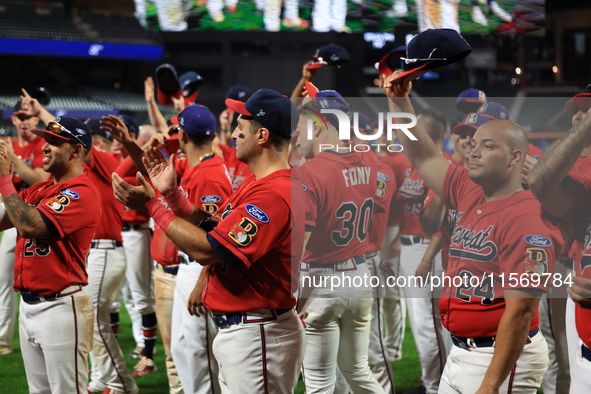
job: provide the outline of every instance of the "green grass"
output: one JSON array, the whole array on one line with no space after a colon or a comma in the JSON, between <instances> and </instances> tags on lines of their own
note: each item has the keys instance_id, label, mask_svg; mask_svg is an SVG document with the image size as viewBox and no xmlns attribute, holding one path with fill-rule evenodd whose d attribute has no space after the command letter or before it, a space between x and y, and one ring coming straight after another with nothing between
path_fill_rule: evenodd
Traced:
<instances>
[{"instance_id":1,"label":"green grass","mask_svg":"<svg viewBox=\"0 0 591 394\"><path fill-rule=\"evenodd\" d=\"M392 364L394 372L396 390L399 394L413 389L418 386L417 380L421 374L418 356L408 323L407 322L405 339L403 345L403 358ZM15 394L28 394L28 388L19 344L17 327L13 344L14 353L8 355L0 356L0 379L1 385L0 392ZM158 372L136 379L141 394L159 394L168 393L168 386L165 366L163 345L159 336L156 344L157 350L155 358L158 368ZM121 324L119 339L124 355L128 354L135 348L135 342L132 337L130 320L123 306L121 310ZM132 371L138 360L127 359L128 370ZM300 381L294 393L299 394L304 392L304 384Z\"/></svg>"}]
</instances>

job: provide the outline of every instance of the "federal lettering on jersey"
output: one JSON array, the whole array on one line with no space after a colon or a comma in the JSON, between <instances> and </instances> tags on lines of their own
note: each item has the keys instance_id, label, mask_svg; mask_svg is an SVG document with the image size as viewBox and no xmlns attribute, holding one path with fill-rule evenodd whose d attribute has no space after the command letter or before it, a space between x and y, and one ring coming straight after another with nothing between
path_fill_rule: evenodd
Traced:
<instances>
[{"instance_id":1,"label":"federal lettering on jersey","mask_svg":"<svg viewBox=\"0 0 591 394\"><path fill-rule=\"evenodd\" d=\"M342 172L344 179L346 187L354 186L364 184L369 184L371 179L371 167L352 167L354 168L343 169Z\"/></svg>"},{"instance_id":2,"label":"federal lettering on jersey","mask_svg":"<svg viewBox=\"0 0 591 394\"><path fill-rule=\"evenodd\" d=\"M269 223L270 219L268 215L260 208L252 204L247 204L245 207L247 212L255 219L262 223Z\"/></svg>"},{"instance_id":3,"label":"federal lettering on jersey","mask_svg":"<svg viewBox=\"0 0 591 394\"><path fill-rule=\"evenodd\" d=\"M401 187L399 188L398 193L406 196L415 198L417 197L421 197L425 196L427 192L427 188L422 178L421 179L413 180L410 176L413 170L407 169L405 179Z\"/></svg>"},{"instance_id":4,"label":"federal lettering on jersey","mask_svg":"<svg viewBox=\"0 0 591 394\"><path fill-rule=\"evenodd\" d=\"M232 227L228 234L235 242L241 246L247 246L251 242L253 238L258 232L258 228L256 224L251 220L245 217L243 217L241 221Z\"/></svg>"},{"instance_id":5,"label":"federal lettering on jersey","mask_svg":"<svg viewBox=\"0 0 591 394\"><path fill-rule=\"evenodd\" d=\"M485 231L481 230L477 232L461 226L456 226L453 232L451 241L450 256L477 261L486 262L492 261L496 259L498 252L498 248L494 242L488 239L495 226L491 225Z\"/></svg>"},{"instance_id":6,"label":"federal lettering on jersey","mask_svg":"<svg viewBox=\"0 0 591 394\"><path fill-rule=\"evenodd\" d=\"M60 193L70 198L75 199L79 199L80 197L74 190L70 189L63 189L65 190L61 190Z\"/></svg>"},{"instance_id":7,"label":"federal lettering on jersey","mask_svg":"<svg viewBox=\"0 0 591 394\"><path fill-rule=\"evenodd\" d=\"M64 195L59 195L52 198L47 201L46 205L54 211L58 213L64 211L65 207L69 205L71 201L70 198Z\"/></svg>"}]
</instances>

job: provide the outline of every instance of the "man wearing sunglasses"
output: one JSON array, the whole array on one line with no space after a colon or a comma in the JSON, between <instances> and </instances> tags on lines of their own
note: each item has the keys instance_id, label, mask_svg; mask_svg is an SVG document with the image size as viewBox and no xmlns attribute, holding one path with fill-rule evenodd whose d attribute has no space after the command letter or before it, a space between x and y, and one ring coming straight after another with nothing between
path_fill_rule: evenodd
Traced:
<instances>
[{"instance_id":1,"label":"man wearing sunglasses","mask_svg":"<svg viewBox=\"0 0 591 394\"><path fill-rule=\"evenodd\" d=\"M87 356L92 347L93 306L91 298L84 289L87 284L86 259L101 213L98 191L88 177L84 175L82 163L92 144L91 133L87 126L78 119L59 117L49 122L46 130L32 130L46 141L43 145L43 169L53 176L52 180L38 183L18 194L12 182L12 163L5 151L0 154L0 193L4 199L4 205L0 209L0 230L15 227L18 232L14 280L14 289L21 292L19 331L20 343L30 392L59 393L85 392L88 378Z\"/></svg>"}]
</instances>

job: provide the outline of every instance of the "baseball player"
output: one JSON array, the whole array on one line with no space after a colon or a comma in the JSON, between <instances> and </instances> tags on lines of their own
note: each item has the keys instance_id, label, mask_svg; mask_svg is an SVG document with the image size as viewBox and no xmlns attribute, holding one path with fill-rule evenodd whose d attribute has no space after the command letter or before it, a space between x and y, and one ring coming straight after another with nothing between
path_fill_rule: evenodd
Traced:
<instances>
[{"instance_id":1,"label":"baseball player","mask_svg":"<svg viewBox=\"0 0 591 394\"><path fill-rule=\"evenodd\" d=\"M586 392L591 389L590 370L591 365L589 347L591 343L589 332L589 310L582 297L586 297L585 292L590 272L586 269L589 252L589 214L587 204L583 201L589 193L589 181L588 170L583 173L579 172L582 165L580 157L582 152L589 145L591 132L591 118L588 111L573 127L570 132L550 147L529 175L528 179L532 191L540 201L554 223L559 223L561 228L570 232L574 240L573 248L576 248L574 270L576 274L575 284L567 290L577 305L575 319L579 339L579 343L575 358L571 358L571 393ZM587 96L582 98L583 104L588 100ZM565 175L571 168L576 169ZM582 104L581 109L586 106Z\"/></svg>"},{"instance_id":2,"label":"baseball player","mask_svg":"<svg viewBox=\"0 0 591 394\"><path fill-rule=\"evenodd\" d=\"M242 393L261 392L292 393L297 382L303 354L304 340L304 328L294 309L298 278L294 268L301 255L304 235L303 216L297 212L292 213L292 203L299 204L303 199L301 186L291 184L298 181L293 176L286 159L289 140L295 128L296 109L289 99L269 89L260 89L245 103L227 100L226 104L240 114L237 127L232 136L237 142L237 158L249 164L253 173L227 201L224 210L201 224L209 233L193 224L209 216L203 210L196 208L177 191L167 195L166 190L176 190L175 171L154 148L147 152L146 166L151 168L151 180L163 194L173 214L153 197L146 204L152 217L177 246L200 264L209 266L203 280L198 282L188 302L191 314L202 312L201 305L212 312L213 319L219 330L213 345L213 351L220 367L219 380L223 392ZM135 188L115 177L114 190L120 201L130 204L130 191L136 195L155 196L147 182L140 188Z\"/></svg>"},{"instance_id":3,"label":"baseball player","mask_svg":"<svg viewBox=\"0 0 591 394\"><path fill-rule=\"evenodd\" d=\"M330 287L312 285L315 279L337 277L359 278L370 274L364 254L369 251L369 225L375 204L378 167L377 157L372 153L338 153L333 150L320 152L320 144L338 145L338 120L330 114L322 115L319 108L329 108L348 113L348 103L335 91L318 92L307 86L308 93L314 98L303 104L297 130L298 136L298 145L307 162L296 170L302 180L306 196L306 249L300 268L302 285L297 311L306 315L306 353L304 357L303 370L307 393L333 393L335 386L337 365L354 393L384 393L383 389L372 374L368 362L368 351L370 335L371 309L373 300L371 287L340 286L336 292L331 292ZM312 139L308 139L308 120L312 121Z\"/></svg>"},{"instance_id":4,"label":"baseball player","mask_svg":"<svg viewBox=\"0 0 591 394\"><path fill-rule=\"evenodd\" d=\"M37 126L39 119L37 115L22 113L21 100L15 105L15 111L11 118L13 124L17 131L17 139L12 144L4 140L0 141L0 148L7 153L14 164L13 182L17 191L21 191L31 185L40 181L45 181L49 178L49 174L42 170L42 147L44 143L43 139L38 137L30 131ZM13 290L14 278L14 257L17 233L16 228L12 228L3 232L0 244L0 288L0 355L12 353L11 347L16 319L16 298ZM28 109L28 104L24 105Z\"/></svg>"},{"instance_id":5,"label":"baseball player","mask_svg":"<svg viewBox=\"0 0 591 394\"><path fill-rule=\"evenodd\" d=\"M30 393L78 393L85 392L88 379L87 357L92 345L93 303L85 288L88 282L85 267L85 260L101 214L98 191L83 171L82 160L91 148L91 134L87 126L79 120L65 117L58 117L49 122L46 130L32 131L46 140L43 146L43 169L53 175L53 180L38 183L18 194L12 182L11 161L4 152L0 157L0 193L5 199L1 209L0 230L15 226L18 232L14 278L14 289L21 292L19 330L20 344Z\"/></svg>"},{"instance_id":6,"label":"baseball player","mask_svg":"<svg viewBox=\"0 0 591 394\"><path fill-rule=\"evenodd\" d=\"M399 138L413 164L429 186L443 199L446 206L461 213L455 225L450 248L450 257L446 273L451 278L463 278L463 282L444 283L440 306L442 323L451 332L454 344L447 361L440 385L440 393L483 392L534 392L540 385L548 364L547 347L538 327L539 321L537 309L541 295L547 286L540 282L524 280L520 283L502 279L511 275L529 278L553 272L553 262L562 242L558 231L545 226L532 193L521 188L521 172L527 149L527 138L523 129L510 121L494 120L481 125L474 136L468 170L453 166L445 160L420 126L410 129L418 140L413 142L401 132ZM394 87L387 78L382 84L392 111L414 113L408 96L412 84L407 80ZM494 281L469 281L474 277L482 278L487 275L493 276Z\"/></svg>"}]
</instances>

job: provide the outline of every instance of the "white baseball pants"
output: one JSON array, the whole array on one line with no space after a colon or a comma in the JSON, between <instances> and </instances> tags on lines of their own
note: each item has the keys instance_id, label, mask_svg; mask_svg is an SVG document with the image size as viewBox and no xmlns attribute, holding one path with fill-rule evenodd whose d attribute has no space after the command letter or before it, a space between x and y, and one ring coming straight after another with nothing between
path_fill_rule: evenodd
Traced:
<instances>
[{"instance_id":1,"label":"white baseball pants","mask_svg":"<svg viewBox=\"0 0 591 394\"><path fill-rule=\"evenodd\" d=\"M15 228L11 228L2 232L2 238L0 242L0 346L11 346L14 334L14 329L16 321L17 300L15 292L13 288L14 279L15 252L17 232Z\"/></svg>"}]
</instances>

